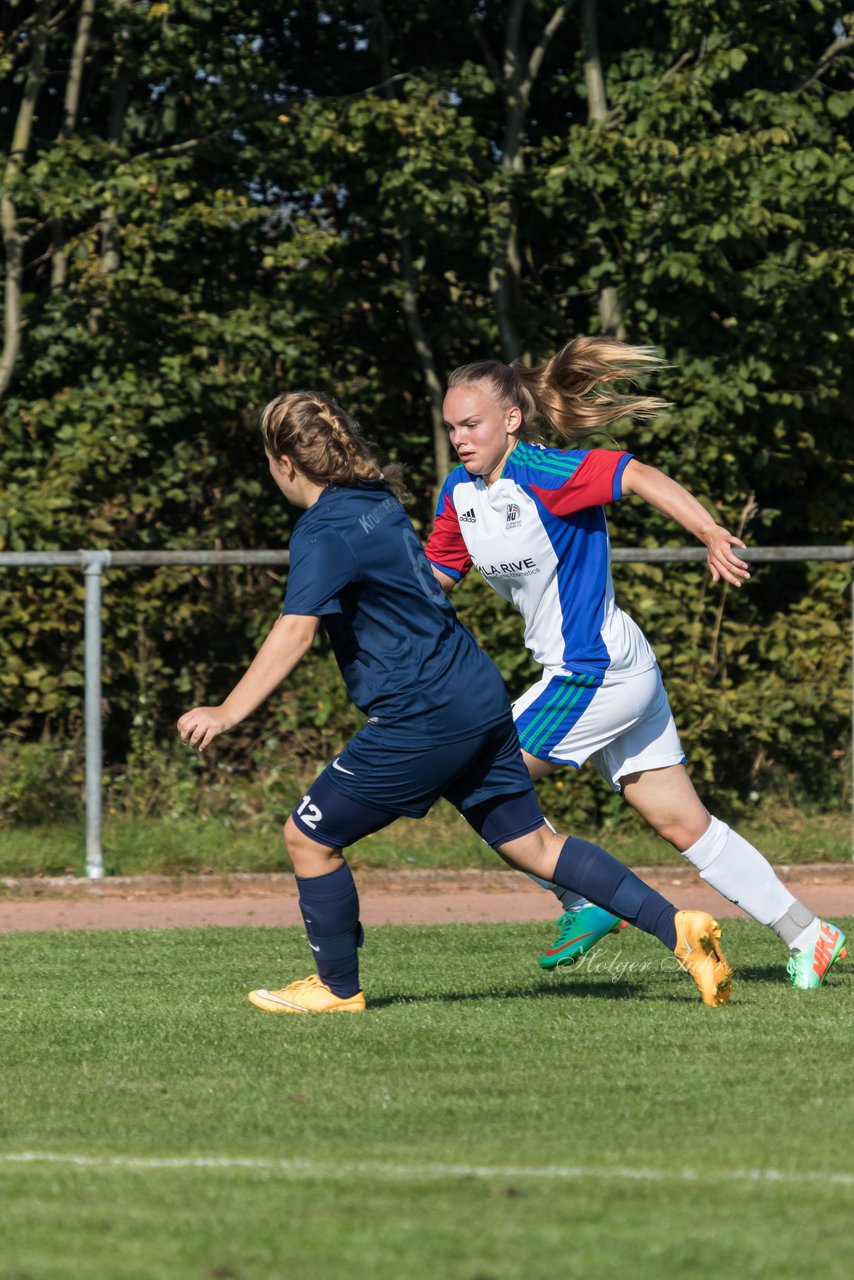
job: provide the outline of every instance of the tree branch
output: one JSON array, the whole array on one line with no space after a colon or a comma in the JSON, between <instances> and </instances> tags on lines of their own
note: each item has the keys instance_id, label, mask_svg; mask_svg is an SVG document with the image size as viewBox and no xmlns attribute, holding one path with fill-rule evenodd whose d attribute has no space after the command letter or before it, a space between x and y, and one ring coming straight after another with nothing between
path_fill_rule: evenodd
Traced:
<instances>
[{"instance_id":1,"label":"tree branch","mask_svg":"<svg viewBox=\"0 0 854 1280\"><path fill-rule=\"evenodd\" d=\"M116 35L116 55L113 67L113 76L108 133L108 145L111 150L118 150L123 134L128 102L129 78L126 56L126 50L130 40L130 29L126 22L120 22ZM114 208L109 206L103 210L101 222L101 268L106 275L116 271L120 264L118 217ZM128 10L129 0L119 0L118 8Z\"/></svg>"},{"instance_id":2,"label":"tree branch","mask_svg":"<svg viewBox=\"0 0 854 1280\"><path fill-rule=\"evenodd\" d=\"M514 0L505 22L505 46L499 87L505 103L505 120L501 164L504 173L520 175L525 171L522 145L530 97L551 40L565 19L575 0L565 0L555 8L542 30L536 45L526 60L521 50L521 25L527 0ZM504 205L507 216L507 230L496 244L489 272L489 286L495 309L505 359L518 359L522 354L522 342L514 320L514 313L521 290L521 258L518 241L518 210L515 196L505 196Z\"/></svg>"},{"instance_id":3,"label":"tree branch","mask_svg":"<svg viewBox=\"0 0 854 1280\"><path fill-rule=\"evenodd\" d=\"M588 99L588 121L605 122L608 115L607 99L599 47L596 0L582 0L582 39L585 81Z\"/></svg>"},{"instance_id":4,"label":"tree branch","mask_svg":"<svg viewBox=\"0 0 854 1280\"><path fill-rule=\"evenodd\" d=\"M688 50L679 57L676 62L663 72L656 84L653 93L675 75L689 62L696 56L694 50Z\"/></svg>"},{"instance_id":5,"label":"tree branch","mask_svg":"<svg viewBox=\"0 0 854 1280\"><path fill-rule=\"evenodd\" d=\"M60 10L47 21L47 27L49 31L58 29L71 11L73 6L70 4Z\"/></svg>"},{"instance_id":6,"label":"tree branch","mask_svg":"<svg viewBox=\"0 0 854 1280\"><path fill-rule=\"evenodd\" d=\"M95 0L82 0L74 43L72 49L63 105L63 118L59 133L59 141L67 141L72 135L76 127L82 89L83 74L95 10ZM51 291L61 290L65 286L67 274L67 256L65 250L65 233L61 219L56 218L52 224Z\"/></svg>"},{"instance_id":7,"label":"tree branch","mask_svg":"<svg viewBox=\"0 0 854 1280\"><path fill-rule=\"evenodd\" d=\"M403 287L401 294L401 305L421 367L430 400L435 482L437 495L450 467L450 455L448 437L445 429L442 409L443 399L443 386L439 374L434 351L421 317L416 288L410 236L400 232L398 238L400 250L401 272Z\"/></svg>"},{"instance_id":8,"label":"tree branch","mask_svg":"<svg viewBox=\"0 0 854 1280\"><path fill-rule=\"evenodd\" d=\"M521 21L528 0L514 0L509 10L505 24L505 32L503 80L508 92L517 86L521 78L521 55L520 51L521 39Z\"/></svg>"},{"instance_id":9,"label":"tree branch","mask_svg":"<svg viewBox=\"0 0 854 1280\"><path fill-rule=\"evenodd\" d=\"M443 388L434 351L421 316L413 259L411 238L402 228L396 228L396 235L400 255L401 287L401 306L421 368L429 398L431 418L435 484L436 497L450 467L450 449L443 416ZM383 76L382 91L388 100L394 97L393 84L402 77L391 75L388 29L380 0L375 0L373 7L379 42L379 58Z\"/></svg>"},{"instance_id":10,"label":"tree branch","mask_svg":"<svg viewBox=\"0 0 854 1280\"><path fill-rule=\"evenodd\" d=\"M713 627L711 648L709 661L713 669L717 667L719 654L721 650L720 641L723 620L727 599L729 584L724 582L721 591ZM751 491L739 515L739 519L736 531L736 536L741 539L747 526L759 511L759 507L755 499L755 494ZM722 663L722 683L726 682L726 656L724 653Z\"/></svg>"},{"instance_id":11,"label":"tree branch","mask_svg":"<svg viewBox=\"0 0 854 1280\"><path fill-rule=\"evenodd\" d=\"M0 396L4 395L10 385L20 351L23 316L21 302L25 240L21 234L17 211L12 192L30 145L37 101L44 82L47 45L49 36L48 21L52 0L40 0L33 22L33 34L29 64L3 176L3 193L0 199L0 219L6 262L3 348L0 357Z\"/></svg>"},{"instance_id":12,"label":"tree branch","mask_svg":"<svg viewBox=\"0 0 854 1280\"><path fill-rule=\"evenodd\" d=\"M608 105L598 41L597 0L582 0L582 38L585 79L588 97L588 121L603 124L608 120ZM618 291L614 285L605 283L599 290L599 319L602 333L623 340L625 336L625 328ZM605 218L606 212L600 197L596 192L595 197Z\"/></svg>"},{"instance_id":13,"label":"tree branch","mask_svg":"<svg viewBox=\"0 0 854 1280\"><path fill-rule=\"evenodd\" d=\"M473 12L468 13L468 24L474 35L477 42L480 47L483 58L489 72L496 84L497 90L503 94L503 73L500 65L487 39L481 22Z\"/></svg>"},{"instance_id":14,"label":"tree branch","mask_svg":"<svg viewBox=\"0 0 854 1280\"><path fill-rule=\"evenodd\" d=\"M793 92L797 95L803 92L812 84L820 78L834 60L842 53L854 46L854 37L846 36L837 38L825 50L811 75L800 85Z\"/></svg>"},{"instance_id":15,"label":"tree branch","mask_svg":"<svg viewBox=\"0 0 854 1280\"><path fill-rule=\"evenodd\" d=\"M527 66L525 80L521 86L527 101L531 88L539 73L550 42L568 15L569 11L573 7L574 0L567 0L567 2L559 5L544 28L539 41L530 55Z\"/></svg>"}]
</instances>

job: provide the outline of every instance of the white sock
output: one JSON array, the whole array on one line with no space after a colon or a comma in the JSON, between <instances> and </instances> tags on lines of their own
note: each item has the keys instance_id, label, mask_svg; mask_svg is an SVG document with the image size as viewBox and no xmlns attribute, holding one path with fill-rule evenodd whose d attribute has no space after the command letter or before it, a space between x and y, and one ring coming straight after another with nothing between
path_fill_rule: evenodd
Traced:
<instances>
[{"instance_id":1,"label":"white sock","mask_svg":"<svg viewBox=\"0 0 854 1280\"><path fill-rule=\"evenodd\" d=\"M772 867L760 852L724 823L712 816L709 826L703 836L683 854L697 869L703 879L726 898L738 906L760 923L771 925L785 915L796 900L778 877Z\"/></svg>"},{"instance_id":2,"label":"white sock","mask_svg":"<svg viewBox=\"0 0 854 1280\"><path fill-rule=\"evenodd\" d=\"M821 922L815 917L813 920L789 945L792 952L797 952L805 949L813 945L817 939Z\"/></svg>"}]
</instances>

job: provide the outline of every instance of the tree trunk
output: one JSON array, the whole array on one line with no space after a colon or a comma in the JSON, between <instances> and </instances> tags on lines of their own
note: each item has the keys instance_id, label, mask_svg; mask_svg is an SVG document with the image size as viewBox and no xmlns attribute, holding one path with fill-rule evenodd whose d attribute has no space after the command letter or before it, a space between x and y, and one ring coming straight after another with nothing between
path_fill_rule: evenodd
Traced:
<instances>
[{"instance_id":1,"label":"tree trunk","mask_svg":"<svg viewBox=\"0 0 854 1280\"><path fill-rule=\"evenodd\" d=\"M496 244L489 272L489 288L494 304L502 348L506 361L517 359L522 356L522 341L515 323L515 314L522 295L522 277L518 238L519 200L512 194L504 198L499 214L507 222ZM528 0L514 0L505 23L505 40L502 73L502 90L505 101L505 117L501 164L502 171L511 178L524 173L522 145L528 103L522 80L521 63L521 22Z\"/></svg>"},{"instance_id":2,"label":"tree trunk","mask_svg":"<svg viewBox=\"0 0 854 1280\"><path fill-rule=\"evenodd\" d=\"M435 486L436 498L450 467L451 457L447 433L444 426L443 407L444 390L433 348L421 317L414 269L411 239L408 234L398 229L396 233L398 243L402 286L401 305L420 366L429 397L432 434ZM380 62L384 96L388 99L394 98L388 40L388 29L380 3L375 3L374 8L379 44L378 54Z\"/></svg>"},{"instance_id":3,"label":"tree trunk","mask_svg":"<svg viewBox=\"0 0 854 1280\"><path fill-rule=\"evenodd\" d=\"M527 115L532 90L550 42L572 7L573 0L557 5L542 30L536 45L526 61L522 50L521 25L528 0L513 0L505 25L503 58L500 64L491 50L481 22L474 14L470 15L470 24L483 51L487 66L497 84L505 105L505 114L501 169L509 180L496 205L497 218L504 224L495 242L489 274L489 289L495 310L501 345L506 360L527 359L515 318L523 293L518 233L519 203L512 189L525 170L523 148Z\"/></svg>"},{"instance_id":4,"label":"tree trunk","mask_svg":"<svg viewBox=\"0 0 854 1280\"><path fill-rule=\"evenodd\" d=\"M400 234L399 239L403 287L401 304L420 363L430 400L436 498L449 470L451 461L448 435L444 425L443 406L444 391L433 349L421 318L418 303L412 259L411 241L408 235Z\"/></svg>"},{"instance_id":5,"label":"tree trunk","mask_svg":"<svg viewBox=\"0 0 854 1280\"><path fill-rule=\"evenodd\" d=\"M82 0L75 39L72 50L65 92L63 118L59 136L61 142L67 141L73 135L77 122L82 89L83 75L95 9L95 0ZM54 219L51 224L52 242L51 273L51 291L59 291L65 287L67 272L67 260L64 229L61 219Z\"/></svg>"},{"instance_id":6,"label":"tree trunk","mask_svg":"<svg viewBox=\"0 0 854 1280\"><path fill-rule=\"evenodd\" d=\"M588 121L603 124L607 121L608 112L607 99L599 49L597 15L597 0L581 0L581 21L585 79L588 101ZM618 292L613 285L604 285L599 292L599 314L602 333L625 341L626 334Z\"/></svg>"},{"instance_id":7,"label":"tree trunk","mask_svg":"<svg viewBox=\"0 0 854 1280\"><path fill-rule=\"evenodd\" d=\"M130 31L127 23L120 23L116 33L116 54L113 70L108 139L108 144L113 151L119 148L123 134L128 101L129 77L125 51L130 39ZM120 262L120 240L118 219L115 209L108 205L103 211L100 223L101 241L101 268L104 274L110 274L118 269ZM127 8L130 0L121 0L120 8Z\"/></svg>"},{"instance_id":8,"label":"tree trunk","mask_svg":"<svg viewBox=\"0 0 854 1280\"><path fill-rule=\"evenodd\" d=\"M4 167L3 194L0 198L0 217L5 255L5 296L3 349L0 358L0 396L4 395L10 385L20 351L23 320L21 302L24 254L26 239L21 233L14 197L14 183L22 169L30 143L37 102L44 81L49 18L52 0L40 0L33 20L30 59L14 129L11 147Z\"/></svg>"}]
</instances>

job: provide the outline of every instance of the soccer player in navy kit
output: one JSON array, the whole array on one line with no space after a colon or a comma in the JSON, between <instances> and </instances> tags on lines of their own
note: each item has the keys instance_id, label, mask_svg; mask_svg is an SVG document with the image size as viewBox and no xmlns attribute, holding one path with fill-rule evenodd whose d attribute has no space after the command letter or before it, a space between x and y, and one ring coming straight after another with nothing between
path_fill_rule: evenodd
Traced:
<instances>
[{"instance_id":1,"label":"soccer player in navy kit","mask_svg":"<svg viewBox=\"0 0 854 1280\"><path fill-rule=\"evenodd\" d=\"M514 702L513 710L526 764L534 780L567 765L578 768L588 759L658 833L673 844L717 891L776 932L789 947L788 972L795 988L818 988L833 963L846 955L844 933L794 898L759 851L705 809L692 784L654 653L640 628L616 604L610 570L610 548L603 506L635 493L674 519L706 545L711 576L740 586L748 568L732 548L745 545L716 522L683 486L625 452L599 449L554 449L532 441L541 419L572 444L623 416L649 417L664 405L653 397L616 395L610 385L660 363L652 352L607 339L578 338L537 369L488 360L460 368L451 377L443 411L461 464L446 478L426 551L439 582L449 591L474 564L494 590L513 603L526 620L525 643L543 669L542 678ZM545 969L572 962L620 923L611 914L555 888L565 908L556 941L540 959Z\"/></svg>"},{"instance_id":2,"label":"soccer player in navy kit","mask_svg":"<svg viewBox=\"0 0 854 1280\"><path fill-rule=\"evenodd\" d=\"M501 675L457 617L435 577L403 508L362 441L356 424L329 398L313 391L278 396L263 412L262 431L271 475L287 500L306 509L291 535L288 584L283 610L244 676L220 706L193 708L177 722L182 741L200 750L246 717L291 673L310 647L322 621L348 690L368 721L316 779L287 820L284 839L296 873L301 911L318 973L275 990L257 989L248 997L256 1007L271 1013L358 1012L366 1007L359 979L358 951L362 938L357 890L341 850L404 815L423 816L439 795L448 798L507 863L582 893L660 939L696 981L706 1005L724 1004L731 994L731 974L719 946L720 929L709 914L676 909L609 854L586 841L559 836L545 822L524 764Z\"/></svg>"}]
</instances>

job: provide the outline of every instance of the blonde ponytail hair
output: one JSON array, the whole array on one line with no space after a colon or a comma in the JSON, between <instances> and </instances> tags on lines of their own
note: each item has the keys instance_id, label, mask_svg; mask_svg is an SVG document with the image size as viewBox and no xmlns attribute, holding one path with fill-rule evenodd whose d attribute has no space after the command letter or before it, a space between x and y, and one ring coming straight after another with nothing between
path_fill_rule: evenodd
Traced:
<instances>
[{"instance_id":1,"label":"blonde ponytail hair","mask_svg":"<svg viewBox=\"0 0 854 1280\"><path fill-rule=\"evenodd\" d=\"M669 405L665 400L653 396L619 393L613 389L612 383L628 380L636 382L639 377L668 366L650 347L629 345L606 337L577 337L544 364L531 368L518 363L507 365L497 361L482 361L457 368L449 377L448 388L485 381L504 409L517 405L522 412L523 424L519 434L526 439L534 436L533 424L540 417L569 442L579 441L593 432L602 431L620 418L632 417L647 421Z\"/></svg>"},{"instance_id":2,"label":"blonde ponytail hair","mask_svg":"<svg viewBox=\"0 0 854 1280\"><path fill-rule=\"evenodd\" d=\"M383 481L399 499L403 499L405 489L399 464L392 464L382 469L365 442L358 423L331 398L317 391L295 391L278 396L265 407L261 420L262 436L267 453L277 459L285 455L313 482L322 485L353 486L361 481Z\"/></svg>"}]
</instances>

